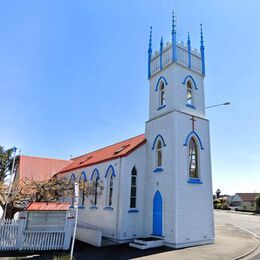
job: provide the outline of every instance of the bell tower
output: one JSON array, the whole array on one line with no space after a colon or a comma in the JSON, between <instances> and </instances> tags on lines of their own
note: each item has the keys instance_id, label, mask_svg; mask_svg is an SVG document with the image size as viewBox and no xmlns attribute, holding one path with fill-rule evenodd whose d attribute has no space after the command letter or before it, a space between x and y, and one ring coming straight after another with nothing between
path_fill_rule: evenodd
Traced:
<instances>
[{"instance_id":1,"label":"bell tower","mask_svg":"<svg viewBox=\"0 0 260 260\"><path fill-rule=\"evenodd\" d=\"M209 123L205 116L204 89L205 65L204 43L202 25L200 29L200 51L191 47L191 36L188 32L186 44L177 41L176 23L175 16L173 11L172 19L171 42L164 44L162 36L158 51L152 52L152 26L150 30L148 57L149 103L149 118L146 124L146 137L147 141L146 152L145 194L145 235L151 235L162 237L167 245L177 248L214 242L214 231L212 197L211 163L210 154Z\"/></svg>"}]
</instances>

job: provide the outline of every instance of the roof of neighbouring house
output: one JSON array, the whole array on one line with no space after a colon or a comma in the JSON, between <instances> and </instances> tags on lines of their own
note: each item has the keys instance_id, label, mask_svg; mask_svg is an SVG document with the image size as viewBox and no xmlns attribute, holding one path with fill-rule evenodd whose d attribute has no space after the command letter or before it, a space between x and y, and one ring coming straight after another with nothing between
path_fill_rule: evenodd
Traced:
<instances>
[{"instance_id":1,"label":"roof of neighbouring house","mask_svg":"<svg viewBox=\"0 0 260 260\"><path fill-rule=\"evenodd\" d=\"M19 180L21 181L26 178L35 180L36 181L40 181L51 177L71 162L70 160L65 160L46 158L27 156L21 155L19 159Z\"/></svg>"},{"instance_id":2,"label":"roof of neighbouring house","mask_svg":"<svg viewBox=\"0 0 260 260\"><path fill-rule=\"evenodd\" d=\"M69 203L51 202L33 202L29 204L26 209L28 211L65 211L69 210L70 206L70 204Z\"/></svg>"},{"instance_id":3,"label":"roof of neighbouring house","mask_svg":"<svg viewBox=\"0 0 260 260\"><path fill-rule=\"evenodd\" d=\"M254 201L256 196L258 196L260 193L236 193L236 195L237 195L244 201Z\"/></svg>"},{"instance_id":4,"label":"roof of neighbouring house","mask_svg":"<svg viewBox=\"0 0 260 260\"><path fill-rule=\"evenodd\" d=\"M72 159L72 162L59 171L59 173L64 173L72 170L77 169L88 166L114 159L126 156L142 145L146 142L146 139L144 134L142 134L137 136L117 143L103 148L83 155Z\"/></svg>"}]
</instances>

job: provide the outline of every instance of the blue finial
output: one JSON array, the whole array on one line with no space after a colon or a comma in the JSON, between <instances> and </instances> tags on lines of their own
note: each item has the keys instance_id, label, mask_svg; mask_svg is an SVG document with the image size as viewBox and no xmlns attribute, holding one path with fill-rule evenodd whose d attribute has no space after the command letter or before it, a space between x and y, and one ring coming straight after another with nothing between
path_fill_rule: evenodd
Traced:
<instances>
[{"instance_id":1,"label":"blue finial","mask_svg":"<svg viewBox=\"0 0 260 260\"><path fill-rule=\"evenodd\" d=\"M150 28L150 32L149 43L149 47L150 48L147 50L152 52L152 25Z\"/></svg>"},{"instance_id":2,"label":"blue finial","mask_svg":"<svg viewBox=\"0 0 260 260\"><path fill-rule=\"evenodd\" d=\"M191 47L190 34L188 33L187 45L188 49L188 67L191 68Z\"/></svg>"},{"instance_id":3,"label":"blue finial","mask_svg":"<svg viewBox=\"0 0 260 260\"><path fill-rule=\"evenodd\" d=\"M163 37L161 37L160 46L160 69L161 71L163 67L162 63L162 59L163 47Z\"/></svg>"},{"instance_id":4,"label":"blue finial","mask_svg":"<svg viewBox=\"0 0 260 260\"><path fill-rule=\"evenodd\" d=\"M202 68L201 67L202 74L204 77L205 75L205 57L204 48L203 32L202 24L200 24L200 42L201 46L200 44L201 57L202 63L201 62Z\"/></svg>"},{"instance_id":5,"label":"blue finial","mask_svg":"<svg viewBox=\"0 0 260 260\"><path fill-rule=\"evenodd\" d=\"M201 23L200 25L200 36L201 42L200 40L201 46L205 47L204 46L203 33L203 28Z\"/></svg>"},{"instance_id":6,"label":"blue finial","mask_svg":"<svg viewBox=\"0 0 260 260\"><path fill-rule=\"evenodd\" d=\"M176 34L176 22L174 10L173 9L172 16L172 61L175 62L176 62L177 58L177 50L176 43L177 45Z\"/></svg>"},{"instance_id":7,"label":"blue finial","mask_svg":"<svg viewBox=\"0 0 260 260\"><path fill-rule=\"evenodd\" d=\"M175 33L176 33L176 22L174 10L172 12L172 34Z\"/></svg>"},{"instance_id":8,"label":"blue finial","mask_svg":"<svg viewBox=\"0 0 260 260\"><path fill-rule=\"evenodd\" d=\"M148 55L148 79L150 78L151 74L151 65L152 49L152 25L150 28L149 42Z\"/></svg>"}]
</instances>

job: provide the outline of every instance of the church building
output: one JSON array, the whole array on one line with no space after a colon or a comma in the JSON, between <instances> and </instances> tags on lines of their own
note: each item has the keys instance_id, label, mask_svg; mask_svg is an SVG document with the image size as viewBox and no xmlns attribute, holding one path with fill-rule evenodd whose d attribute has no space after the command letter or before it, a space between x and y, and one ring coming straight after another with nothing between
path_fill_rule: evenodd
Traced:
<instances>
[{"instance_id":1,"label":"church building","mask_svg":"<svg viewBox=\"0 0 260 260\"><path fill-rule=\"evenodd\" d=\"M58 175L68 176L71 181L82 181L91 180L104 182L104 189L101 196L96 196L91 204L84 196L80 198L78 227L86 228L98 231L102 238L119 243L131 242L135 239L154 237L161 240L164 245L177 248L213 243L215 237L213 216L211 162L209 128L209 121L205 115L204 90L205 65L204 46L202 27L200 33L200 50L192 49L189 34L187 44L177 41L176 23L174 13L172 20L171 43L164 44L162 37L158 51L152 52L152 27L150 31L148 54L149 105L149 117L145 124L145 133L73 159L64 168L59 171Z\"/></svg>"}]
</instances>

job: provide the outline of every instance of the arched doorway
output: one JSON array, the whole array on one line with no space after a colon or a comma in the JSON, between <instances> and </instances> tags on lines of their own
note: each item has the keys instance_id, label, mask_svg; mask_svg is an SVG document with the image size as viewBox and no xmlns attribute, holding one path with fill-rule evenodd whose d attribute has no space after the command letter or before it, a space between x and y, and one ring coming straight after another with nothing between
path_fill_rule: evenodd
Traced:
<instances>
[{"instance_id":1,"label":"arched doorway","mask_svg":"<svg viewBox=\"0 0 260 260\"><path fill-rule=\"evenodd\" d=\"M162 197L160 192L158 191L157 191L154 196L153 203L153 235L160 236L162 236Z\"/></svg>"}]
</instances>

